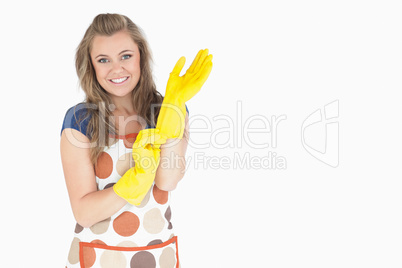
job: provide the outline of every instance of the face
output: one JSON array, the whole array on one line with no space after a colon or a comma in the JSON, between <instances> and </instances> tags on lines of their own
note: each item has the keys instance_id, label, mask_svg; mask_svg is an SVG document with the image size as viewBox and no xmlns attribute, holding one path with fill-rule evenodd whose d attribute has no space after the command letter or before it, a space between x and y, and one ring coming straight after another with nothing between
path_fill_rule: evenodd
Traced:
<instances>
[{"instance_id":1,"label":"face","mask_svg":"<svg viewBox=\"0 0 402 268\"><path fill-rule=\"evenodd\" d=\"M131 93L137 84L140 78L140 56L138 46L132 39L128 33L124 31L120 31L111 36L96 36L93 41L92 49L90 53L91 58L99 84L113 97L124 97Z\"/></svg>"}]
</instances>

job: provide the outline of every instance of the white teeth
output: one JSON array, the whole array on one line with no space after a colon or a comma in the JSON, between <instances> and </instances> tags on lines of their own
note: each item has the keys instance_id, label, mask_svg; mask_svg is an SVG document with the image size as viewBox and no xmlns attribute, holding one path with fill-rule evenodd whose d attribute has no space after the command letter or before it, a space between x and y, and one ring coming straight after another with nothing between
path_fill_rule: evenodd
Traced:
<instances>
[{"instance_id":1,"label":"white teeth","mask_svg":"<svg viewBox=\"0 0 402 268\"><path fill-rule=\"evenodd\" d=\"M128 79L128 77L123 77L125 78L115 79L111 79L112 82L116 83L120 83Z\"/></svg>"}]
</instances>

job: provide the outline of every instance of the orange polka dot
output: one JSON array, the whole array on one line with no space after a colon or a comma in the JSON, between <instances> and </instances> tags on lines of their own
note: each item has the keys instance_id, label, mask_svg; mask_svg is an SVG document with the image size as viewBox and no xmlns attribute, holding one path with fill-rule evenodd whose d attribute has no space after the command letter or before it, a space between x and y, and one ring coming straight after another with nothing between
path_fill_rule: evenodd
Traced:
<instances>
[{"instance_id":1,"label":"orange polka dot","mask_svg":"<svg viewBox=\"0 0 402 268\"><path fill-rule=\"evenodd\" d=\"M95 249L91 247L83 247L83 257L84 267L92 267L95 262L96 258L96 256Z\"/></svg>"},{"instance_id":2,"label":"orange polka dot","mask_svg":"<svg viewBox=\"0 0 402 268\"><path fill-rule=\"evenodd\" d=\"M139 133L133 133L133 134L124 138L124 144L126 148L131 149L133 145L133 144L135 141L138 134Z\"/></svg>"},{"instance_id":3,"label":"orange polka dot","mask_svg":"<svg viewBox=\"0 0 402 268\"><path fill-rule=\"evenodd\" d=\"M98 239L91 241L91 243L102 245L106 245L106 243Z\"/></svg>"},{"instance_id":4,"label":"orange polka dot","mask_svg":"<svg viewBox=\"0 0 402 268\"><path fill-rule=\"evenodd\" d=\"M168 193L170 192L166 191L160 190L155 184L153 190L154 199L155 199L157 203L162 204L163 204L167 203L168 199Z\"/></svg>"},{"instance_id":5,"label":"orange polka dot","mask_svg":"<svg viewBox=\"0 0 402 268\"><path fill-rule=\"evenodd\" d=\"M126 211L125 211L116 218L113 222L113 227L116 232L120 235L125 237L130 236L137 232L138 228L139 228L140 224L139 218L133 213Z\"/></svg>"},{"instance_id":6,"label":"orange polka dot","mask_svg":"<svg viewBox=\"0 0 402 268\"><path fill-rule=\"evenodd\" d=\"M111 174L113 170L113 161L111 157L108 153L104 152L102 152L97 161L97 165L95 171L96 176L101 179L103 179L108 178Z\"/></svg>"}]
</instances>

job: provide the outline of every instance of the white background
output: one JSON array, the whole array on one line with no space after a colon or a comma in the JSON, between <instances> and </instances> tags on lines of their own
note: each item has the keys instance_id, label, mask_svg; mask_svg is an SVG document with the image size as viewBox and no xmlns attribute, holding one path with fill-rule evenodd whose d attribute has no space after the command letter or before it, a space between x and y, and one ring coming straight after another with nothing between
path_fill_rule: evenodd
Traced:
<instances>
[{"instance_id":1,"label":"white background","mask_svg":"<svg viewBox=\"0 0 402 268\"><path fill-rule=\"evenodd\" d=\"M232 147L199 149L190 146L186 154L189 159L200 153L207 157L226 157L232 160L235 155L265 156L269 150L286 159L286 169L247 167L241 168L220 168L213 165L198 165L190 161L186 175L172 195L172 221L179 239L179 248L182 267L310 267L401 267L402 233L401 156L401 110L400 100L402 64L402 5L400 1L130 1L8 1L7 5L1 3L1 118L2 162L0 195L1 201L1 267L64 267L75 226L64 181L59 150L60 130L66 109L83 100L84 96L78 87L74 64L75 50L86 29L97 14L106 12L126 14L145 31L155 59L154 74L158 89L163 95L168 75L179 57L187 56L186 70L199 49L208 48L214 56L213 71L200 93L187 103L191 117L199 115L210 119L212 132L228 125L214 119L218 114L232 118L236 128L231 134L238 138ZM301 141L301 125L311 113L334 101L339 101L339 165L333 168L311 156L304 148ZM238 131L246 119L258 115L265 117L287 115L277 128L277 148L256 149L246 144ZM225 139L225 133L214 141L212 133L196 133L195 124L192 139L209 139L216 144ZM311 141L316 148L325 143L325 125L321 125L321 134ZM270 139L269 133L258 133L249 136L256 143L263 143ZM241 102L243 122L235 118Z\"/></svg>"}]
</instances>

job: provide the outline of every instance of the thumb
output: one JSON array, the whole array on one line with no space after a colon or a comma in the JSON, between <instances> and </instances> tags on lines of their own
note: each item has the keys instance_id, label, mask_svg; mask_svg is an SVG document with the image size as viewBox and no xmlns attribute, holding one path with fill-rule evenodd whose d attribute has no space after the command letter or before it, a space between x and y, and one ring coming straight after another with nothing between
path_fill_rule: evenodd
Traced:
<instances>
[{"instance_id":1,"label":"thumb","mask_svg":"<svg viewBox=\"0 0 402 268\"><path fill-rule=\"evenodd\" d=\"M171 75L175 75L179 76L181 71L185 64L186 60L186 59L183 55L177 62L175 66L174 67L173 72L172 70Z\"/></svg>"}]
</instances>

